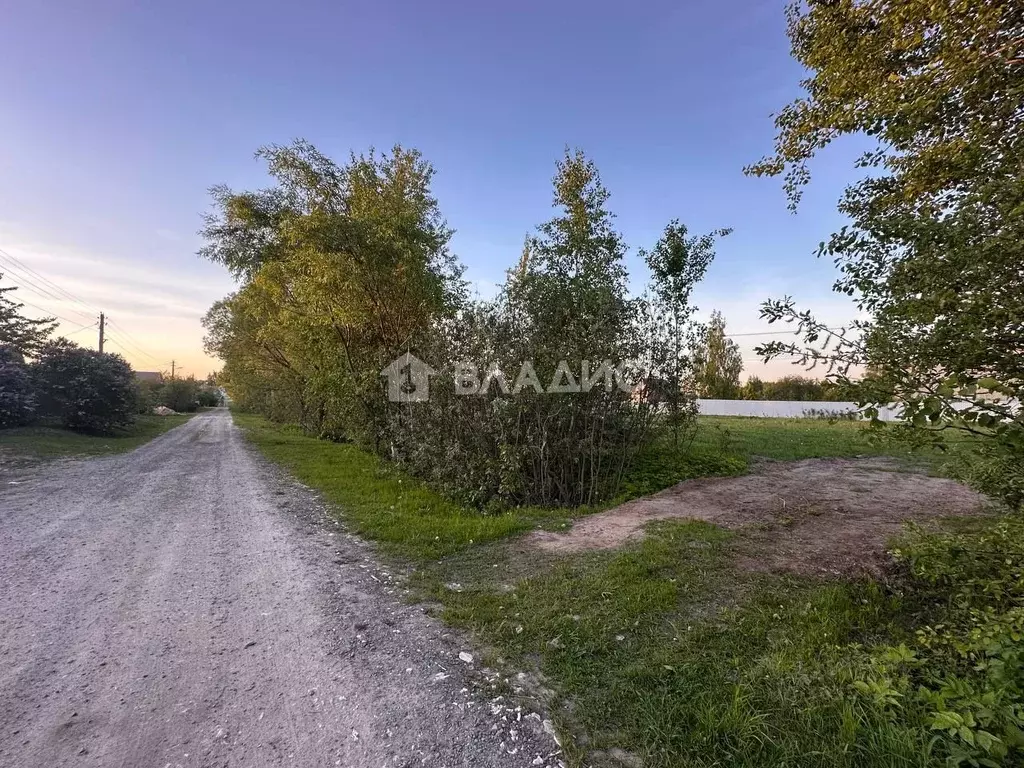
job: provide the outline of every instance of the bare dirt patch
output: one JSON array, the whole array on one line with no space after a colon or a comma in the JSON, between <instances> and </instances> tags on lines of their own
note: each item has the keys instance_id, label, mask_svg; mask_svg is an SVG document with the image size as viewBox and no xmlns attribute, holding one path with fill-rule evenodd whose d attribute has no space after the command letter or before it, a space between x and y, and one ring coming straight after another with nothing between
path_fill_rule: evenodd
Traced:
<instances>
[{"instance_id":1,"label":"bare dirt patch","mask_svg":"<svg viewBox=\"0 0 1024 768\"><path fill-rule=\"evenodd\" d=\"M788 570L808 573L843 574L877 572L885 565L885 542L902 528L904 522L980 513L986 505L985 497L953 481L911 471L895 460L875 459L812 459L793 462L765 462L750 475L687 481L653 495L625 503L613 509L580 520L566 533L539 531L529 534L528 543L545 550L560 553L613 548L642 536L644 526L652 521L677 518L700 520L743 531L751 544L742 558L743 566L756 570Z\"/></svg>"}]
</instances>

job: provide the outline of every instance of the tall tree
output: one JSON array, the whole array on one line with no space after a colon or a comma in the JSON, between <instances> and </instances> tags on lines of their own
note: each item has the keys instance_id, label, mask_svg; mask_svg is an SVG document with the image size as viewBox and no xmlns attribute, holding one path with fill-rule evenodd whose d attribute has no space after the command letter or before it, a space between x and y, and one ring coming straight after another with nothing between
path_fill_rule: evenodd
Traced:
<instances>
[{"instance_id":1,"label":"tall tree","mask_svg":"<svg viewBox=\"0 0 1024 768\"><path fill-rule=\"evenodd\" d=\"M536 362L553 367L561 359L603 360L620 351L619 346L631 323L632 307L627 296L624 241L613 225L614 217L607 207L609 193L602 183L596 166L581 151L567 152L558 164L554 182L554 205L559 214L539 227L537 234L528 238L519 269L511 274L503 297L523 323L524 338L533 338L526 347L534 353L543 352Z\"/></svg>"},{"instance_id":2,"label":"tall tree","mask_svg":"<svg viewBox=\"0 0 1024 768\"><path fill-rule=\"evenodd\" d=\"M726 335L726 323L722 314L717 310L712 312L709 323L700 331L695 350L694 384L697 393L700 397L715 399L734 399L738 397L740 376L743 369L743 361L738 345Z\"/></svg>"},{"instance_id":3,"label":"tall tree","mask_svg":"<svg viewBox=\"0 0 1024 768\"><path fill-rule=\"evenodd\" d=\"M647 265L651 275L649 311L649 367L651 375L650 385L656 385L658 399L664 401L675 448L680 446L681 427L696 424L696 403L685 391L685 381L693 376L695 363L693 352L697 344L699 327L691 320L698 308L691 303L692 290L703 278L715 255L714 245L717 238L726 236L732 230L722 229L700 236L688 236L688 229L676 219L666 226L662 236L651 251L641 250L640 255Z\"/></svg>"},{"instance_id":4,"label":"tall tree","mask_svg":"<svg viewBox=\"0 0 1024 768\"><path fill-rule=\"evenodd\" d=\"M461 269L448 247L451 234L430 191L433 169L416 151L395 147L390 153L355 155L340 166L304 141L287 146L270 146L259 151L276 185L256 192L234 192L222 187L213 189L215 211L206 218L203 233L208 241L200 254L223 264L244 283L242 289L208 316L212 350L224 351L226 381L231 388L246 380L249 394L265 402L268 397L286 412L298 413L306 425L321 430L329 413L337 420L332 428L375 443L380 437L383 400L378 373L393 357L418 345L437 316L452 312L464 294Z\"/></svg>"},{"instance_id":5,"label":"tall tree","mask_svg":"<svg viewBox=\"0 0 1024 768\"><path fill-rule=\"evenodd\" d=\"M894 400L902 402L920 437L927 429L968 428L1010 453L1010 464L1024 459L1024 418L1004 401L978 397L979 388L1010 397L1024 394L1024 109L1024 5L1014 0L816 0L790 7L788 29L794 55L809 71L803 96L778 113L775 153L747 170L758 175L782 175L793 208L809 178L808 160L839 136L861 133L875 138L878 144L857 163L871 172L846 190L839 207L852 221L821 246L819 253L833 258L841 273L833 289L851 296L868 319L838 332L798 309L790 298L767 302L762 313L769 319L795 322L807 346L771 343L759 349L767 357L796 352L812 363L825 362L837 378L846 379L855 366L867 366L875 373L861 389L860 399L871 407Z\"/></svg>"},{"instance_id":6,"label":"tall tree","mask_svg":"<svg viewBox=\"0 0 1024 768\"><path fill-rule=\"evenodd\" d=\"M56 327L55 318L32 319L24 316L21 312L24 306L10 297L17 290L17 286L0 286L0 347L9 347L22 356L31 356L39 350ZM4 277L0 272L0 281Z\"/></svg>"}]
</instances>

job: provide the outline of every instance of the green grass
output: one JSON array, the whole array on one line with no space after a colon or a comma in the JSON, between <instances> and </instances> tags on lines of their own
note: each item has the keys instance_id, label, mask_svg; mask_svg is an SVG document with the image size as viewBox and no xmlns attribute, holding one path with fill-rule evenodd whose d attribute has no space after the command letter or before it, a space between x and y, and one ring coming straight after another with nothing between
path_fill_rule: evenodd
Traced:
<instances>
[{"instance_id":1,"label":"green grass","mask_svg":"<svg viewBox=\"0 0 1024 768\"><path fill-rule=\"evenodd\" d=\"M843 658L846 644L905 636L903 602L867 582L824 584L807 579L748 575L733 568L732 555L746 544L739 536L700 522L659 523L643 542L620 552L580 555L547 564L511 586L486 582L486 563L448 562L444 579L462 573L459 591L438 584L432 596L444 603L443 619L468 631L517 669L535 667L556 692L553 715L566 732L577 735L568 755L580 763L589 762L588 753L618 748L639 756L647 768L686 766L925 766L926 732L901 725L853 698Z\"/></svg>"},{"instance_id":2,"label":"green grass","mask_svg":"<svg viewBox=\"0 0 1024 768\"><path fill-rule=\"evenodd\" d=\"M430 560L538 527L555 527L594 509L515 509L502 514L483 515L449 500L354 445L327 442L305 435L297 428L275 425L258 416L234 411L234 419L269 458L281 464L303 482L323 492L328 500L340 506L357 534L376 541L390 553L412 560ZM842 455L846 456L869 452L860 427L850 423L813 422L809 428L804 420L735 419L703 419L692 447L680 455L664 440L644 452L625 479L619 501L651 493L686 479L706 476L744 473L751 455L787 458ZM773 440L770 422L784 421L774 433L782 439ZM839 432L839 437L828 434L831 427Z\"/></svg>"},{"instance_id":3,"label":"green grass","mask_svg":"<svg viewBox=\"0 0 1024 768\"><path fill-rule=\"evenodd\" d=\"M556 525L566 521L568 512L558 510L518 509L499 515L486 515L462 507L354 445L328 442L303 435L298 429L276 426L257 416L234 412L234 420L267 457L285 467L301 481L321 491L328 501L338 504L355 533L377 542L389 554L413 561L429 561L480 544L507 537L540 525Z\"/></svg>"},{"instance_id":4,"label":"green grass","mask_svg":"<svg viewBox=\"0 0 1024 768\"><path fill-rule=\"evenodd\" d=\"M663 434L639 455L624 479L620 500L646 495L688 479L701 477L736 475L748 471L751 461L756 459L793 460L815 458L847 458L861 456L889 456L913 463L936 467L944 457L933 451L912 452L904 445L885 438L886 432L869 432L863 422L745 417L709 417L699 417L696 433L691 440L682 442L681 450L674 449L669 433Z\"/></svg>"},{"instance_id":5,"label":"green grass","mask_svg":"<svg viewBox=\"0 0 1024 768\"><path fill-rule=\"evenodd\" d=\"M492 517L460 506L354 446L321 441L238 412L235 420L264 453L332 501L352 529L411 566L409 583L418 596L439 603L444 621L473 635L488 662L540 674L541 687L552 690L551 714L568 739L567 756L573 765L592 764L595 752L618 748L639 756L646 768L688 766L896 768L935 765L928 755L929 734L917 719L881 709L854 695L851 682L863 671L854 668L850 649L909 638L924 608L912 598L867 581L825 582L804 578L750 574L735 567L736 557L749 552L754 540L702 522L657 523L640 543L612 552L556 556L509 545L514 536L536 527L554 528L589 510L514 510ZM808 420L705 418L689 451L679 455L664 441L643 454L627 479L624 497L650 492L688 477L743 473L752 457L784 459L871 454L906 455L901 449L868 440L857 423Z\"/></svg>"},{"instance_id":6,"label":"green grass","mask_svg":"<svg viewBox=\"0 0 1024 768\"><path fill-rule=\"evenodd\" d=\"M849 457L864 455L908 455L908 450L903 446L879 439L873 440L864 423L845 420L831 422L824 419L800 418L785 419L746 417L701 417L692 448L697 451L718 451L745 458L760 457L781 460L794 460L810 458Z\"/></svg>"},{"instance_id":7,"label":"green grass","mask_svg":"<svg viewBox=\"0 0 1024 768\"><path fill-rule=\"evenodd\" d=\"M0 457L8 458L36 460L78 456L100 456L130 451L171 429L184 423L195 414L180 414L164 417L153 415L141 415L132 427L111 436L88 435L57 428L36 426L0 430Z\"/></svg>"}]
</instances>

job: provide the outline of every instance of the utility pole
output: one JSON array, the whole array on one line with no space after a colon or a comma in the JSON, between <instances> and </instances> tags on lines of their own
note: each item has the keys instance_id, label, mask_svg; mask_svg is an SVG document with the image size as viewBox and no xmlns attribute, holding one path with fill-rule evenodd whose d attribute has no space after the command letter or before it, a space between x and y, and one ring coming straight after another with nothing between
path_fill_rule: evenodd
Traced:
<instances>
[{"instance_id":1,"label":"utility pole","mask_svg":"<svg viewBox=\"0 0 1024 768\"><path fill-rule=\"evenodd\" d=\"M103 354L104 346L105 317L104 313L101 312L99 316L99 328L98 351Z\"/></svg>"},{"instance_id":2,"label":"utility pole","mask_svg":"<svg viewBox=\"0 0 1024 768\"><path fill-rule=\"evenodd\" d=\"M175 376L175 360L171 360L171 380L174 380Z\"/></svg>"}]
</instances>

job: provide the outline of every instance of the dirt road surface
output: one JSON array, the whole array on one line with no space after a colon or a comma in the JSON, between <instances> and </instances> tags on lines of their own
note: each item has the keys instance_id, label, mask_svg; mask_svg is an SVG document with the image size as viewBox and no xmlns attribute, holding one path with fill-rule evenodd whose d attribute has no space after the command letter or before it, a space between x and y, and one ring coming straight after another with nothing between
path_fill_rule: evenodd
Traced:
<instances>
[{"instance_id":1,"label":"dirt road surface","mask_svg":"<svg viewBox=\"0 0 1024 768\"><path fill-rule=\"evenodd\" d=\"M517 712L483 693L480 671L457 657L467 647L399 596L400 589L370 557L368 549L327 516L315 496L255 455L224 410L206 412L132 453L115 457L53 464L0 478L0 766L93 766L139 768L186 766L259 766L486 767L557 765L556 747L535 715Z\"/></svg>"}]
</instances>

